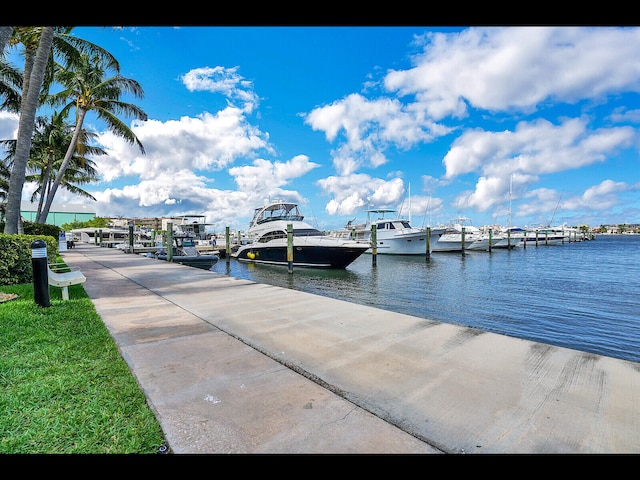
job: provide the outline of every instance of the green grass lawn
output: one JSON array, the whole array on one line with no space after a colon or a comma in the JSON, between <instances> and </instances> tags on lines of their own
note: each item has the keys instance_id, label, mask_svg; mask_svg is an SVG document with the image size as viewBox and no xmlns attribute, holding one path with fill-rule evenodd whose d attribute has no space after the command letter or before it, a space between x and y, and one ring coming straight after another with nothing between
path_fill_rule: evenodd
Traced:
<instances>
[{"instance_id":1,"label":"green grass lawn","mask_svg":"<svg viewBox=\"0 0 640 480\"><path fill-rule=\"evenodd\" d=\"M69 286L70 301L62 301L60 288L50 288L50 306L46 309L36 304L33 284L0 286L0 293L17 294L17 298L0 302L0 441L0 454L150 454L166 450L164 434L140 387L81 285Z\"/></svg>"}]
</instances>

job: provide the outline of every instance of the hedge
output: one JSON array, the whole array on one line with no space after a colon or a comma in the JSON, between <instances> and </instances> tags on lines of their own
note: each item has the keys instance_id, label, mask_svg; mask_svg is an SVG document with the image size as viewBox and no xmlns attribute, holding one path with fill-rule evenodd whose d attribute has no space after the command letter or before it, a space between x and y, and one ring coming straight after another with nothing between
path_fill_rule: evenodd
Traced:
<instances>
[{"instance_id":1,"label":"hedge","mask_svg":"<svg viewBox=\"0 0 640 480\"><path fill-rule=\"evenodd\" d=\"M33 283L33 277L31 244L36 240L45 240L47 248L47 259L49 263L54 263L59 254L58 247L59 249L58 238L46 235L6 234L0 233L0 285L10 285L28 283Z\"/></svg>"}]
</instances>

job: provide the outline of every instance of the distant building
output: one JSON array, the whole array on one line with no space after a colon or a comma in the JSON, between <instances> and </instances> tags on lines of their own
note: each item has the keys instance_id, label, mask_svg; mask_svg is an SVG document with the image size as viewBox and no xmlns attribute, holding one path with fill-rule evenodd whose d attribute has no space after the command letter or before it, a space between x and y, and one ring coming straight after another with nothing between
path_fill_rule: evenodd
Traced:
<instances>
[{"instance_id":1,"label":"distant building","mask_svg":"<svg viewBox=\"0 0 640 480\"><path fill-rule=\"evenodd\" d=\"M45 223L60 227L64 224L71 223L75 221L82 222L89 221L96 217L94 206L89 205L75 204L64 204L53 202ZM36 221L38 203L23 201L21 203L21 215L24 220L32 222Z\"/></svg>"},{"instance_id":2,"label":"distant building","mask_svg":"<svg viewBox=\"0 0 640 480\"><path fill-rule=\"evenodd\" d=\"M110 225L116 228L128 228L129 226L133 226L137 229L146 229L156 231L162 230L163 222L162 218L156 217L138 218L112 217L111 220Z\"/></svg>"},{"instance_id":3,"label":"distant building","mask_svg":"<svg viewBox=\"0 0 640 480\"><path fill-rule=\"evenodd\" d=\"M600 229L602 230L606 229L606 233L611 234L636 234L640 233L640 224L621 224L617 225L609 224L604 224L606 225L601 225Z\"/></svg>"}]
</instances>

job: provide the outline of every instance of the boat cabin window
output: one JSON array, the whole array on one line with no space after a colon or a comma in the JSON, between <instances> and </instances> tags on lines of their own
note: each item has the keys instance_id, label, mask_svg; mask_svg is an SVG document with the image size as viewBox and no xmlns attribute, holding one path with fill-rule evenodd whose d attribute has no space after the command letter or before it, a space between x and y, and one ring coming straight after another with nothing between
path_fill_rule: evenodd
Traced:
<instances>
[{"instance_id":1,"label":"boat cabin window","mask_svg":"<svg viewBox=\"0 0 640 480\"><path fill-rule=\"evenodd\" d=\"M393 223L389 222L381 222L377 224L377 230L394 229L395 229Z\"/></svg>"},{"instance_id":2,"label":"boat cabin window","mask_svg":"<svg viewBox=\"0 0 640 480\"><path fill-rule=\"evenodd\" d=\"M287 239L287 232L280 230L274 230L261 235L257 242L265 243L275 239L283 238ZM297 237L308 236L321 236L324 234L322 232L316 229L293 229L293 236L299 236Z\"/></svg>"},{"instance_id":3,"label":"boat cabin window","mask_svg":"<svg viewBox=\"0 0 640 480\"><path fill-rule=\"evenodd\" d=\"M280 230L274 230L276 231L271 231L266 233L261 236L260 237L257 241L261 243L265 243L275 239L283 238L287 238L287 233Z\"/></svg>"},{"instance_id":4,"label":"boat cabin window","mask_svg":"<svg viewBox=\"0 0 640 480\"><path fill-rule=\"evenodd\" d=\"M293 231L293 235L296 236L322 236L323 234L322 232L316 229L294 229Z\"/></svg>"}]
</instances>

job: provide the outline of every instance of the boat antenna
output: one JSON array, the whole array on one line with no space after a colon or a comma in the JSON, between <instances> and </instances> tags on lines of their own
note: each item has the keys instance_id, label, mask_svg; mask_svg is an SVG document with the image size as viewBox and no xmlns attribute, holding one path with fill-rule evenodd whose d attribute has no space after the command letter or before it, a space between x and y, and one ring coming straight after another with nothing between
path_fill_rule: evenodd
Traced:
<instances>
[{"instance_id":1,"label":"boat antenna","mask_svg":"<svg viewBox=\"0 0 640 480\"><path fill-rule=\"evenodd\" d=\"M402 217L402 212L404 208L404 197L400 205L400 207L397 213L396 214L396 218L398 218Z\"/></svg>"},{"instance_id":2,"label":"boat antenna","mask_svg":"<svg viewBox=\"0 0 640 480\"><path fill-rule=\"evenodd\" d=\"M318 219L315 215L313 208L310 205L310 209L312 216L313 214L313 218L314 226L319 230L320 230L320 226L318 220Z\"/></svg>"},{"instance_id":3,"label":"boat antenna","mask_svg":"<svg viewBox=\"0 0 640 480\"><path fill-rule=\"evenodd\" d=\"M431 201L431 196L429 196L429 197L426 210L424 215L423 218L422 228L425 228L425 221L427 213L428 211L429 215L429 221L428 226L431 226Z\"/></svg>"},{"instance_id":4,"label":"boat antenna","mask_svg":"<svg viewBox=\"0 0 640 480\"><path fill-rule=\"evenodd\" d=\"M562 197L562 192L558 201L555 208L550 222L549 225L550 226L552 225L558 208Z\"/></svg>"},{"instance_id":5,"label":"boat antenna","mask_svg":"<svg viewBox=\"0 0 640 480\"><path fill-rule=\"evenodd\" d=\"M409 206L409 212L408 219L410 225L411 223L411 198L410 187L410 183L408 184Z\"/></svg>"},{"instance_id":6,"label":"boat antenna","mask_svg":"<svg viewBox=\"0 0 640 480\"><path fill-rule=\"evenodd\" d=\"M509 210L508 225L509 229L511 227L512 213L512 180L513 174L511 174L510 177L509 199Z\"/></svg>"}]
</instances>

